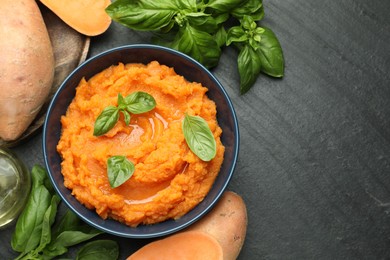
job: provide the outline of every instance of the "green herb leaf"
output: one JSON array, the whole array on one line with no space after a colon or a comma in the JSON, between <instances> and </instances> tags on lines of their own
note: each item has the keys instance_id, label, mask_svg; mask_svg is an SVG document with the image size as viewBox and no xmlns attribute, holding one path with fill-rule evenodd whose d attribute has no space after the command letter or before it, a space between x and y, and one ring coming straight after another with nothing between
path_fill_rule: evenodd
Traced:
<instances>
[{"instance_id":1,"label":"green herb leaf","mask_svg":"<svg viewBox=\"0 0 390 260\"><path fill-rule=\"evenodd\" d=\"M257 54L260 58L261 64L261 71L267 74L274 77L283 77L284 73L284 61L283 52L280 44L276 36L272 31L272 30L268 28L264 28L264 32L262 33L260 42L259 47L257 50Z\"/></svg>"},{"instance_id":2,"label":"green herb leaf","mask_svg":"<svg viewBox=\"0 0 390 260\"><path fill-rule=\"evenodd\" d=\"M262 0L249 0L245 2L240 6L236 8L231 11L232 16L240 20L241 19L246 15L250 16L256 21L263 19L264 15L264 10L262 2Z\"/></svg>"},{"instance_id":3,"label":"green herb leaf","mask_svg":"<svg viewBox=\"0 0 390 260\"><path fill-rule=\"evenodd\" d=\"M198 30L204 31L210 33L215 33L218 29L217 21L209 14L207 14L198 12L196 13L190 13L186 14L186 17L190 25Z\"/></svg>"},{"instance_id":4,"label":"green herb leaf","mask_svg":"<svg viewBox=\"0 0 390 260\"><path fill-rule=\"evenodd\" d=\"M52 195L44 185L47 174L43 167L36 165L32 169L31 173L32 179L32 188L26 205L21 214L18 218L11 242L12 250L25 254L36 248L40 242L42 231L42 226L41 224L45 216L45 211L49 208L52 199Z\"/></svg>"},{"instance_id":5,"label":"green herb leaf","mask_svg":"<svg viewBox=\"0 0 390 260\"><path fill-rule=\"evenodd\" d=\"M106 133L115 126L115 125L119 119L119 110L117 107L113 106L107 106L98 117L95 122L94 127L94 131L93 135L96 136L100 136Z\"/></svg>"},{"instance_id":6,"label":"green herb leaf","mask_svg":"<svg viewBox=\"0 0 390 260\"><path fill-rule=\"evenodd\" d=\"M123 113L124 117L125 124L128 126L130 123L130 118L131 120L130 112L129 114L126 110L122 110L124 111L120 111Z\"/></svg>"},{"instance_id":7,"label":"green herb leaf","mask_svg":"<svg viewBox=\"0 0 390 260\"><path fill-rule=\"evenodd\" d=\"M41 226L42 224L42 229L40 241L39 246L33 251L38 254L40 252L51 242L52 236L51 231L51 227L54 222L57 211L58 205L60 201L60 197L57 195L53 195L52 198L50 206L47 209L44 215L44 217Z\"/></svg>"},{"instance_id":8,"label":"green herb leaf","mask_svg":"<svg viewBox=\"0 0 390 260\"><path fill-rule=\"evenodd\" d=\"M215 39L217 43L220 48L224 46L226 44L227 38L227 33L224 27L222 26L220 26L220 27L215 35Z\"/></svg>"},{"instance_id":9,"label":"green herb leaf","mask_svg":"<svg viewBox=\"0 0 390 260\"><path fill-rule=\"evenodd\" d=\"M186 141L191 151L195 153L201 160L206 161L210 161L215 157L216 153L216 143L213 135L206 121L202 117L196 116L191 116L186 114L182 124L182 130Z\"/></svg>"},{"instance_id":10,"label":"green herb leaf","mask_svg":"<svg viewBox=\"0 0 390 260\"><path fill-rule=\"evenodd\" d=\"M136 30L145 31L154 31L165 27L169 25L174 16L180 11L180 8L176 5L175 1L165 1L145 0L141 1L123 0L117 0L110 4L106 9L107 14L115 21L120 23L128 27Z\"/></svg>"},{"instance_id":11,"label":"green herb leaf","mask_svg":"<svg viewBox=\"0 0 390 260\"><path fill-rule=\"evenodd\" d=\"M221 52L221 50L218 45L214 37L210 34L206 32L201 31L189 25L180 28L176 36L174 41L171 46L177 50L187 54L201 63L208 68L211 68L217 66Z\"/></svg>"},{"instance_id":12,"label":"green herb leaf","mask_svg":"<svg viewBox=\"0 0 390 260\"><path fill-rule=\"evenodd\" d=\"M248 40L248 36L247 35L241 26L236 26L232 27L228 30L227 37L226 45L228 46L232 44L233 43L242 43L247 41Z\"/></svg>"},{"instance_id":13,"label":"green herb leaf","mask_svg":"<svg viewBox=\"0 0 390 260\"><path fill-rule=\"evenodd\" d=\"M156 104L156 102L154 98L149 94L145 92L138 91L133 93L129 95L125 98L126 108L127 111L134 114L138 114L147 112L155 108Z\"/></svg>"},{"instance_id":14,"label":"green herb leaf","mask_svg":"<svg viewBox=\"0 0 390 260\"><path fill-rule=\"evenodd\" d=\"M117 242L112 240L96 240L88 243L83 246L77 253L76 260L94 260L98 259L103 260L114 260L118 259L119 255L119 246Z\"/></svg>"},{"instance_id":15,"label":"green herb leaf","mask_svg":"<svg viewBox=\"0 0 390 260\"><path fill-rule=\"evenodd\" d=\"M251 45L247 44L240 50L238 57L238 69L240 77L240 93L243 94L247 92L252 86L260 73L261 69L261 61L259 56L255 50L253 49Z\"/></svg>"},{"instance_id":16,"label":"green herb leaf","mask_svg":"<svg viewBox=\"0 0 390 260\"><path fill-rule=\"evenodd\" d=\"M243 0L210 0L206 5L207 7L212 9L218 13L229 13L232 9L237 8L243 3Z\"/></svg>"},{"instance_id":17,"label":"green herb leaf","mask_svg":"<svg viewBox=\"0 0 390 260\"><path fill-rule=\"evenodd\" d=\"M125 99L120 92L119 94L118 92L117 104L118 102L118 109L122 110L125 109L127 104Z\"/></svg>"},{"instance_id":18,"label":"green herb leaf","mask_svg":"<svg viewBox=\"0 0 390 260\"><path fill-rule=\"evenodd\" d=\"M107 172L110 185L113 188L120 186L130 178L134 172L135 168L134 164L130 161L124 156L113 156L107 159Z\"/></svg>"},{"instance_id":19,"label":"green herb leaf","mask_svg":"<svg viewBox=\"0 0 390 260\"><path fill-rule=\"evenodd\" d=\"M69 247L76 245L80 243L88 240L104 232L98 230L91 227L85 227L85 229L77 230L71 231L73 230L67 230L60 233L55 241L53 241L43 250L44 256L50 259L63 254L67 252Z\"/></svg>"}]
</instances>

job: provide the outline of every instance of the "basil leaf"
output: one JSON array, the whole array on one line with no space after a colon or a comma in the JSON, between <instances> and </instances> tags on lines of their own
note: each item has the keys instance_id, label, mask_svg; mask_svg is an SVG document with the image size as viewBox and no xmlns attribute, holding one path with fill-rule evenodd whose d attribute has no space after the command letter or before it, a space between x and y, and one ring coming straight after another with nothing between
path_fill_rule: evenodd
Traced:
<instances>
[{"instance_id":1,"label":"basil leaf","mask_svg":"<svg viewBox=\"0 0 390 260\"><path fill-rule=\"evenodd\" d=\"M172 48L174 48L190 56L204 65L205 67L210 68L214 67L218 64L221 51L214 37L209 33L198 30L190 25L187 25L180 28L172 44Z\"/></svg>"},{"instance_id":2,"label":"basil leaf","mask_svg":"<svg viewBox=\"0 0 390 260\"><path fill-rule=\"evenodd\" d=\"M126 105L127 105L126 101L122 95L121 94L120 92L118 95L117 101L118 105L118 109L125 109Z\"/></svg>"},{"instance_id":3,"label":"basil leaf","mask_svg":"<svg viewBox=\"0 0 390 260\"><path fill-rule=\"evenodd\" d=\"M78 216L70 210L68 209L64 215L62 217L60 221L55 223L52 229L52 240L56 240L60 233L67 230L76 230L78 229L80 224L80 220Z\"/></svg>"},{"instance_id":4,"label":"basil leaf","mask_svg":"<svg viewBox=\"0 0 390 260\"><path fill-rule=\"evenodd\" d=\"M63 254L67 252L69 247L90 239L98 235L104 233L82 222L80 218L74 213L68 209L59 222L54 224L52 231L52 240L48 246L43 250L44 255L50 257L49 259Z\"/></svg>"},{"instance_id":5,"label":"basil leaf","mask_svg":"<svg viewBox=\"0 0 390 260\"><path fill-rule=\"evenodd\" d=\"M113 156L107 159L107 172L110 185L113 188L120 186L130 178L134 172L135 168L134 164L130 161L124 156Z\"/></svg>"},{"instance_id":6,"label":"basil leaf","mask_svg":"<svg viewBox=\"0 0 390 260\"><path fill-rule=\"evenodd\" d=\"M106 9L107 14L115 21L124 25L130 28L142 31L151 31L160 29L165 27L169 25L174 16L180 11L180 8L176 5L175 1L165 1L145 0L141 1L123 0L117 0L110 4Z\"/></svg>"},{"instance_id":7,"label":"basil leaf","mask_svg":"<svg viewBox=\"0 0 390 260\"><path fill-rule=\"evenodd\" d=\"M186 141L191 151L195 153L201 160L206 161L210 161L215 157L216 153L216 143L213 135L206 121L202 117L198 116L191 116L186 114L182 124L182 130Z\"/></svg>"},{"instance_id":8,"label":"basil leaf","mask_svg":"<svg viewBox=\"0 0 390 260\"><path fill-rule=\"evenodd\" d=\"M222 26L221 25L219 29L215 35L215 39L217 43L220 48L226 44L227 40L227 33L224 27Z\"/></svg>"},{"instance_id":9,"label":"basil leaf","mask_svg":"<svg viewBox=\"0 0 390 260\"><path fill-rule=\"evenodd\" d=\"M257 54L260 58L261 64L261 71L267 74L274 77L283 77L284 73L284 61L283 52L280 44L276 36L272 31L272 30L268 28L264 28L264 32L262 33L260 42L259 47L257 50Z\"/></svg>"},{"instance_id":10,"label":"basil leaf","mask_svg":"<svg viewBox=\"0 0 390 260\"><path fill-rule=\"evenodd\" d=\"M244 15L248 15L250 16L256 21L263 19L264 15L264 11L262 1L260 0L248 0L240 6L236 8L231 11L232 16L238 19L243 19Z\"/></svg>"},{"instance_id":11,"label":"basil leaf","mask_svg":"<svg viewBox=\"0 0 390 260\"><path fill-rule=\"evenodd\" d=\"M117 242L112 240L95 240L84 245L77 253L76 260L97 260L95 259L104 260L114 260L118 259L119 255L119 246Z\"/></svg>"},{"instance_id":12,"label":"basil leaf","mask_svg":"<svg viewBox=\"0 0 390 260\"><path fill-rule=\"evenodd\" d=\"M42 251L45 247L46 245L50 243L52 238L51 235L51 227L54 222L57 211L57 208L60 201L60 197L57 195L53 195L50 206L47 209L44 215L44 217L41 226L42 224L42 229L39 246L34 250L34 252L38 253Z\"/></svg>"},{"instance_id":13,"label":"basil leaf","mask_svg":"<svg viewBox=\"0 0 390 260\"><path fill-rule=\"evenodd\" d=\"M12 236L11 245L14 251L20 252L23 254L29 252L38 246L41 238L42 228L41 224L44 218L44 214L51 203L52 195L44 185L47 175L45 170L41 166L35 165L32 169L31 173L32 179L32 188L26 205L22 212L18 218L14 232Z\"/></svg>"},{"instance_id":14,"label":"basil leaf","mask_svg":"<svg viewBox=\"0 0 390 260\"><path fill-rule=\"evenodd\" d=\"M197 0L173 0L175 1L169 0L164 1L162 2L175 2L175 7L176 5L179 9L180 10L197 10ZM154 0L150 0L152 1Z\"/></svg>"},{"instance_id":15,"label":"basil leaf","mask_svg":"<svg viewBox=\"0 0 390 260\"><path fill-rule=\"evenodd\" d=\"M248 36L247 35L241 26L236 26L232 27L228 30L227 37L226 45L229 46L230 44L239 42L240 43L244 42L248 40Z\"/></svg>"},{"instance_id":16,"label":"basil leaf","mask_svg":"<svg viewBox=\"0 0 390 260\"><path fill-rule=\"evenodd\" d=\"M216 20L209 14L201 13L197 12L199 13L190 13L186 14L186 17L191 26L192 26L198 30L201 30L210 33L214 33L218 30L218 26Z\"/></svg>"},{"instance_id":17,"label":"basil leaf","mask_svg":"<svg viewBox=\"0 0 390 260\"><path fill-rule=\"evenodd\" d=\"M117 107L113 106L107 106L98 117L95 122L93 135L95 136L99 136L104 134L108 132L109 130L113 128L119 119L119 110Z\"/></svg>"},{"instance_id":18,"label":"basil leaf","mask_svg":"<svg viewBox=\"0 0 390 260\"><path fill-rule=\"evenodd\" d=\"M144 113L149 111L155 108L156 104L156 102L154 98L149 94L145 92L137 91L139 92L134 92L126 97L125 99L126 105L126 110L131 113L136 114Z\"/></svg>"},{"instance_id":19,"label":"basil leaf","mask_svg":"<svg viewBox=\"0 0 390 260\"><path fill-rule=\"evenodd\" d=\"M217 12L220 13L227 13L231 11L232 9L236 8L241 5L243 1L241 0L210 0L206 5L206 7L213 9Z\"/></svg>"},{"instance_id":20,"label":"basil leaf","mask_svg":"<svg viewBox=\"0 0 390 260\"><path fill-rule=\"evenodd\" d=\"M67 252L69 247L76 245L80 243L88 240L98 235L103 233L103 232L93 228L89 227L90 228L83 231L76 230L78 231L64 231L60 233L56 240L49 244L43 251L44 256L48 257L48 259L61 255Z\"/></svg>"},{"instance_id":21,"label":"basil leaf","mask_svg":"<svg viewBox=\"0 0 390 260\"><path fill-rule=\"evenodd\" d=\"M240 77L240 93L243 94L247 92L252 86L260 73L261 69L261 61L259 56L255 50L249 44L245 44L240 51L238 57L238 69Z\"/></svg>"},{"instance_id":22,"label":"basil leaf","mask_svg":"<svg viewBox=\"0 0 390 260\"><path fill-rule=\"evenodd\" d=\"M128 126L130 123L131 116L130 115L126 110L122 110L121 112L123 113L124 117L125 124Z\"/></svg>"}]
</instances>

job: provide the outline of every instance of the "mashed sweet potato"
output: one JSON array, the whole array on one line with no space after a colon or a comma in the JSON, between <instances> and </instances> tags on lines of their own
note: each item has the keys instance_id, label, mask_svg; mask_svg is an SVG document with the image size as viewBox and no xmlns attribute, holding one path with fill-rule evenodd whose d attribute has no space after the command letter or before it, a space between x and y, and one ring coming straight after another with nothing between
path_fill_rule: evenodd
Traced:
<instances>
[{"instance_id":1,"label":"mashed sweet potato","mask_svg":"<svg viewBox=\"0 0 390 260\"><path fill-rule=\"evenodd\" d=\"M133 227L142 224L151 224L170 219L180 218L203 200L213 184L223 161L224 147L220 140L221 130L216 119L216 105L206 95L207 89L200 84L186 81L184 77L177 75L173 69L154 61L146 65L140 64L119 64L108 68L87 81L83 78L77 88L75 97L62 119L62 133L57 149L62 157L62 171L65 186L71 190L73 195L88 208L93 209L103 218L112 218ZM126 96L136 91L147 92L156 99L156 107L147 113L132 115L129 127L125 124L122 115L115 127L105 134L98 137L93 135L94 122L103 109L110 105L116 106L118 93ZM217 156L209 162L202 161L188 148L181 127L185 113L202 116L207 122L217 142ZM118 188L111 188L107 175L107 159L115 155L124 155L135 164L134 175Z\"/></svg>"}]
</instances>

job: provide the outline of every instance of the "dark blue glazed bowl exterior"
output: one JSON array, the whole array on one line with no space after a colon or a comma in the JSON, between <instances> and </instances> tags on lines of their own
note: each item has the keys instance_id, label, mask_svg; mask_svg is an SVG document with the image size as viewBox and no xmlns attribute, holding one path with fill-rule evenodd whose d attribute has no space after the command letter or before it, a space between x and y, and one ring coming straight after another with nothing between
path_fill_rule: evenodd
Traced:
<instances>
[{"instance_id":1,"label":"dark blue glazed bowl exterior","mask_svg":"<svg viewBox=\"0 0 390 260\"><path fill-rule=\"evenodd\" d=\"M218 80L202 65L190 57L175 50L155 45L141 44L143 45L128 45L108 50L87 60L72 72L64 81L54 96L50 104L43 128L43 149L45 164L52 182L57 192L68 207L87 223L96 228L114 235L131 238L150 238L168 235L180 230L192 224L204 216L216 203L226 188L231 178L235 168L239 149L239 132L237 118L232 104L226 92ZM225 157L219 174L212 188L203 201L192 210L178 220L171 220L151 225L143 225L133 228L114 220L109 219L105 220L99 217L95 211L88 209L80 203L71 195L71 191L64 186L61 171L61 158L56 149L61 133L60 117L65 114L68 107L75 95L75 89L83 76L88 79L110 66L121 63L142 63L146 64L156 59L161 64L173 67L178 74L183 76L189 81L196 81L209 89L207 96L217 104L217 119L223 131L221 140L225 147Z\"/></svg>"}]
</instances>

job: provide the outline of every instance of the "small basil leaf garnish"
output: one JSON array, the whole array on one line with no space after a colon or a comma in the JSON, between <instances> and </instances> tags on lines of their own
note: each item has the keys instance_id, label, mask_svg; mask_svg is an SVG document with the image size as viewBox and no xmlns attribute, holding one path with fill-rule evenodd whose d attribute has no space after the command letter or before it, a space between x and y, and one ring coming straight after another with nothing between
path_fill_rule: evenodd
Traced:
<instances>
[{"instance_id":1,"label":"small basil leaf garnish","mask_svg":"<svg viewBox=\"0 0 390 260\"><path fill-rule=\"evenodd\" d=\"M125 98L126 108L127 111L134 114L138 114L147 112L155 108L156 104L156 102L154 98L149 94L145 92L138 91L133 93L129 95Z\"/></svg>"},{"instance_id":2,"label":"small basil leaf garnish","mask_svg":"<svg viewBox=\"0 0 390 260\"><path fill-rule=\"evenodd\" d=\"M206 121L202 117L198 116L191 116L186 114L182 124L182 130L186 141L191 151L195 153L201 160L206 161L210 161L215 157L216 153L216 143L213 135Z\"/></svg>"},{"instance_id":3,"label":"small basil leaf garnish","mask_svg":"<svg viewBox=\"0 0 390 260\"><path fill-rule=\"evenodd\" d=\"M125 182L133 175L135 168L134 164L130 161L124 156L117 155L109 158L108 157L107 164L107 173L109 182L111 187L115 188L121 185Z\"/></svg>"},{"instance_id":4,"label":"small basil leaf garnish","mask_svg":"<svg viewBox=\"0 0 390 260\"><path fill-rule=\"evenodd\" d=\"M137 114L147 112L155 108L156 102L154 98L150 94L143 92L134 92L124 98L119 92L117 102L119 106L109 106L104 109L98 117L95 122L94 127L94 136L100 136L106 133L113 128L119 119L119 113L122 112L124 116L124 120L127 126L130 122L130 113Z\"/></svg>"},{"instance_id":5,"label":"small basil leaf garnish","mask_svg":"<svg viewBox=\"0 0 390 260\"><path fill-rule=\"evenodd\" d=\"M95 136L99 136L104 134L114 127L119 118L119 110L117 107L113 106L107 106L101 113L96 120L94 126L94 131L93 135Z\"/></svg>"}]
</instances>

